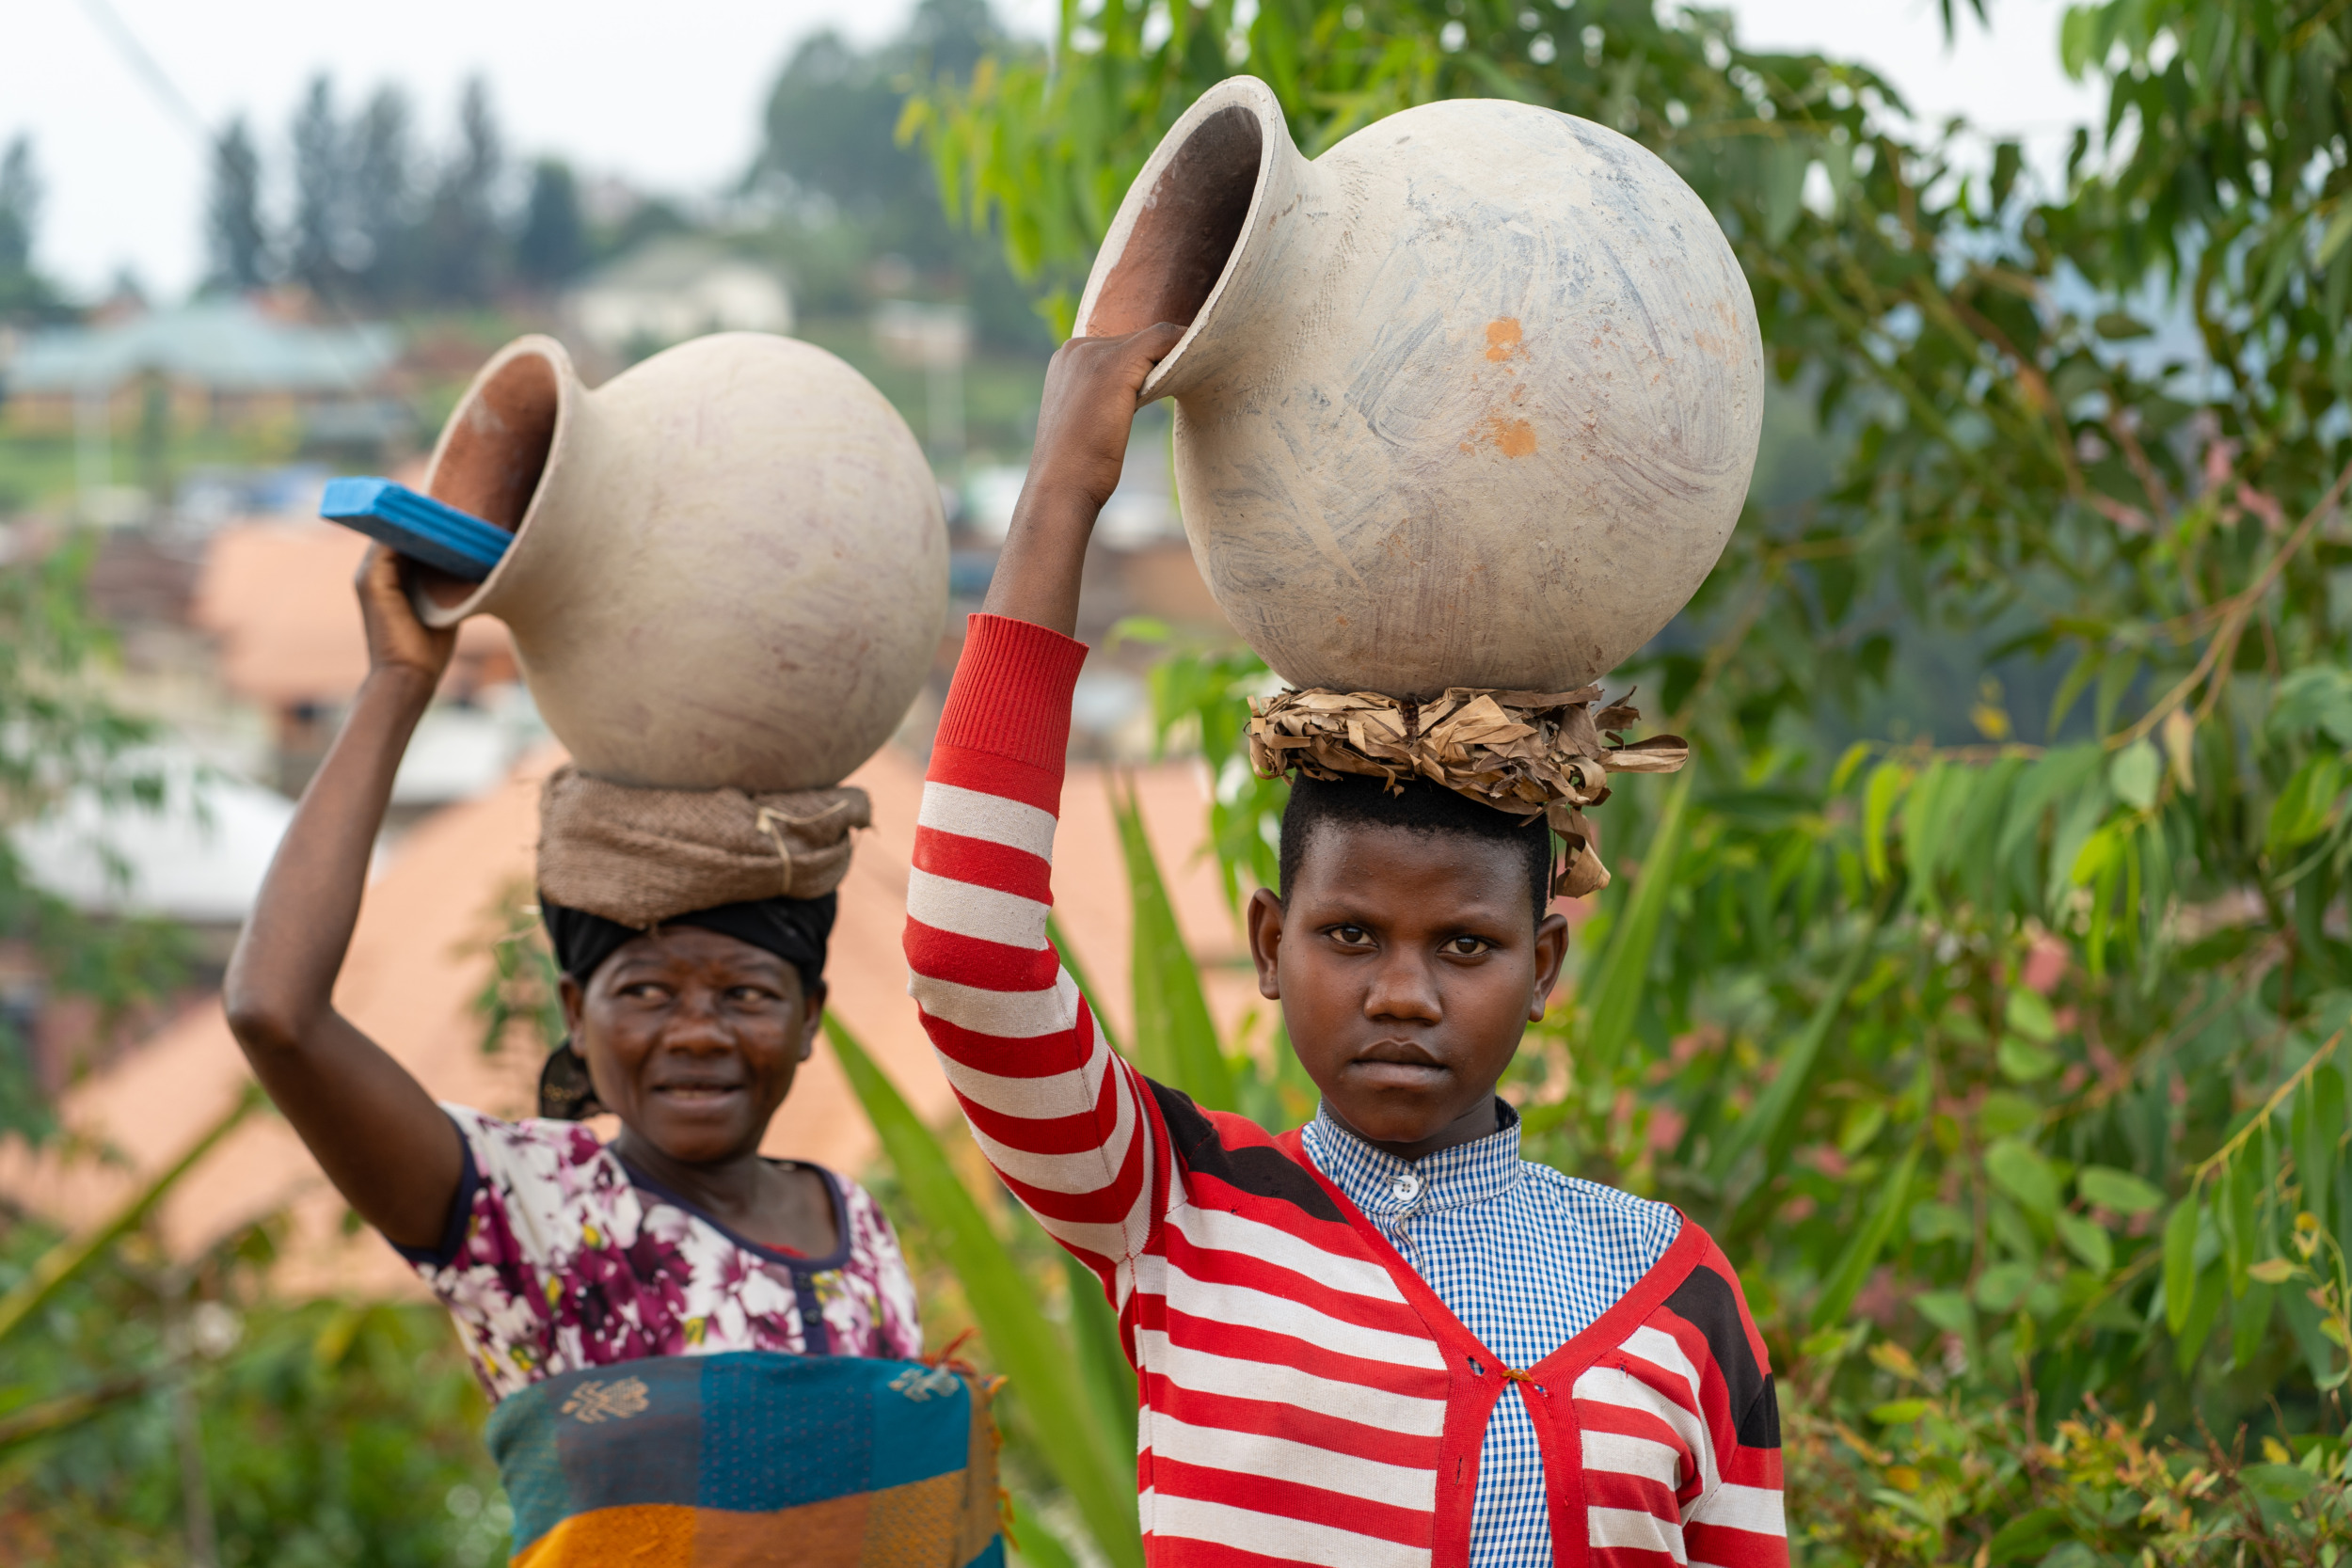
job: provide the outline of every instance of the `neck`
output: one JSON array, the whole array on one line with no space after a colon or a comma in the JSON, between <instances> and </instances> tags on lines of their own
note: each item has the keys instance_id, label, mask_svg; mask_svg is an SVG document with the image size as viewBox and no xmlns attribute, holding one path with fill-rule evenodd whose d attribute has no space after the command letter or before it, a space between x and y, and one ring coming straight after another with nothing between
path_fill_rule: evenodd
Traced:
<instances>
[{"instance_id":1,"label":"neck","mask_svg":"<svg viewBox=\"0 0 2352 1568\"><path fill-rule=\"evenodd\" d=\"M1341 1128L1374 1148L1402 1160L1412 1161L1441 1150L1492 1135L1499 1128L1496 1099L1490 1088L1468 1112L1417 1140L1381 1140L1365 1134L1349 1123L1327 1099L1322 1109Z\"/></svg>"},{"instance_id":2,"label":"neck","mask_svg":"<svg viewBox=\"0 0 2352 1568\"><path fill-rule=\"evenodd\" d=\"M626 1124L614 1143L614 1150L628 1165L714 1216L724 1219L754 1212L759 1208L775 1171L753 1148L713 1163L689 1163L671 1156Z\"/></svg>"}]
</instances>

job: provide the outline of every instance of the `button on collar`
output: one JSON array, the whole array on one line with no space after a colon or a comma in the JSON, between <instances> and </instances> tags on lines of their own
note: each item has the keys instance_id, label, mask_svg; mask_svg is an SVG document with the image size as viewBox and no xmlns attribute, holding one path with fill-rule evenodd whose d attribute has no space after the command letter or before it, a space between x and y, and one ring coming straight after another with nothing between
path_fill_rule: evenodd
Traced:
<instances>
[{"instance_id":1,"label":"button on collar","mask_svg":"<svg viewBox=\"0 0 2352 1568\"><path fill-rule=\"evenodd\" d=\"M1402 1203L1411 1203L1422 1194L1423 1183L1417 1170L1407 1169L1393 1178L1391 1188L1393 1196Z\"/></svg>"}]
</instances>

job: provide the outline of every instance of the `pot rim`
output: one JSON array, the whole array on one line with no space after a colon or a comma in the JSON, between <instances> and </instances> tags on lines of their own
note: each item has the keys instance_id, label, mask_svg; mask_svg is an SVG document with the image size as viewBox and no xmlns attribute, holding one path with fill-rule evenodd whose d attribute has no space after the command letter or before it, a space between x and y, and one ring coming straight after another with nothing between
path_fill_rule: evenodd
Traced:
<instances>
[{"instance_id":1,"label":"pot rim","mask_svg":"<svg viewBox=\"0 0 2352 1568\"><path fill-rule=\"evenodd\" d=\"M1251 196L1238 236L1214 284L1175 346L1155 365L1139 392L1139 404L1160 398L1188 348L1211 323L1252 241L1276 160L1276 140L1296 150L1279 100L1268 83L1247 73L1226 78L1202 93L1163 137L1126 192L1089 279L1073 321L1073 337L1086 335L1103 289L1123 255L1138 218L1161 177L1204 120L1236 106L1253 113L1260 125L1260 152Z\"/></svg>"},{"instance_id":2,"label":"pot rim","mask_svg":"<svg viewBox=\"0 0 2352 1568\"><path fill-rule=\"evenodd\" d=\"M584 389L565 346L550 335L532 333L516 339L497 351L476 374L445 422L436 441L424 483L425 493L432 495L443 462L461 421L501 372L516 360L535 356L548 363L556 386L556 411L544 462L523 514L512 528L512 542L490 573L456 604L445 606L412 585L410 601L426 626L440 630L490 609L492 599L516 569L516 559L524 553L533 521L539 516L548 489L547 478L556 466L574 420L574 410Z\"/></svg>"}]
</instances>

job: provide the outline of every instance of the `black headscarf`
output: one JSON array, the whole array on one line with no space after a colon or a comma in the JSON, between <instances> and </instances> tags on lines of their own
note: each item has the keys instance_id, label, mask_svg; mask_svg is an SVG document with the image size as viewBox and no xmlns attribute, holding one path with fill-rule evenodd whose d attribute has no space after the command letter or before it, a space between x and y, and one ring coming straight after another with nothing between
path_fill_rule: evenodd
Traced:
<instances>
[{"instance_id":1,"label":"black headscarf","mask_svg":"<svg viewBox=\"0 0 2352 1568\"><path fill-rule=\"evenodd\" d=\"M816 898L777 897L725 904L671 916L659 925L694 927L719 932L775 954L799 972L804 990L813 990L820 980L838 904L836 895L829 892ZM542 896L539 907L560 970L585 989L597 970L624 945L645 931L596 914L552 903ZM540 1116L553 1119L579 1120L600 1110L583 1060L568 1038L550 1054L539 1080Z\"/></svg>"}]
</instances>

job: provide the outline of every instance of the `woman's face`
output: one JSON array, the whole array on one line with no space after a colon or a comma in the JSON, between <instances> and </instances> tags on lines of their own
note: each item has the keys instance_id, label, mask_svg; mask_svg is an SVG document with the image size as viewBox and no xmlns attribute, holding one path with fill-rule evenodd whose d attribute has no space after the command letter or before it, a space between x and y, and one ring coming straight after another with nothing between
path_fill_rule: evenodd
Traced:
<instances>
[{"instance_id":1,"label":"woman's face","mask_svg":"<svg viewBox=\"0 0 2352 1568\"><path fill-rule=\"evenodd\" d=\"M718 932L680 925L633 938L598 968L584 990L567 975L562 982L563 1011L603 1106L667 1156L686 1164L717 1164L752 1155L812 1048L825 996L822 984L805 991L797 970L765 949Z\"/></svg>"}]
</instances>

